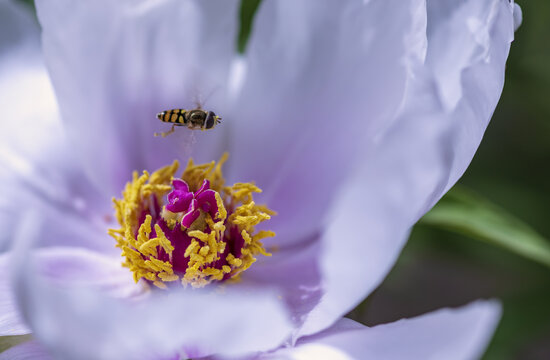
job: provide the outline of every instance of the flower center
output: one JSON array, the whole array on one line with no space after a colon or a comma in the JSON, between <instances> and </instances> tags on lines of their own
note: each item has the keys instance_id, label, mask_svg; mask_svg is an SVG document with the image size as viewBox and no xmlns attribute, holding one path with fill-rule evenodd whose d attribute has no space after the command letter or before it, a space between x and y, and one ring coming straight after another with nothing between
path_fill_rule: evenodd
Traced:
<instances>
[{"instance_id":1,"label":"flower center","mask_svg":"<svg viewBox=\"0 0 550 360\"><path fill-rule=\"evenodd\" d=\"M229 155L224 154L218 163L196 165L190 160L180 179L174 177L179 165L177 161L150 174L145 170L141 176L134 172L132 181L126 184L121 200L113 199L120 229L110 229L109 234L115 238L125 260L122 265L132 270L136 283L142 278L160 288L167 288L167 283L179 281L185 286L202 287L212 282L219 282L236 278L254 262L258 253L269 257L260 240L276 235L271 231L255 231L255 226L261 222L269 219L275 213L264 206L256 205L253 200L253 193L260 193L260 189L251 183L237 183L232 186L225 186L221 168Z\"/></svg>"}]
</instances>

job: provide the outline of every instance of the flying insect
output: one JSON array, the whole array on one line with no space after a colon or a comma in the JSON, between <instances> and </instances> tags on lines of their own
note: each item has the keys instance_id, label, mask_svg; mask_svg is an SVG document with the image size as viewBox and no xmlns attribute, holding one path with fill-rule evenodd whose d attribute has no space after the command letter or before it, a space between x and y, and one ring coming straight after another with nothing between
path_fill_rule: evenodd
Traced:
<instances>
[{"instance_id":1,"label":"flying insect","mask_svg":"<svg viewBox=\"0 0 550 360\"><path fill-rule=\"evenodd\" d=\"M181 109L174 109L163 111L157 114L157 118L163 122L173 124L169 131L161 133L155 133L155 136L160 136L165 137L174 132L176 126L185 126L189 129L194 130L199 130L203 131L212 129L221 122L221 117L217 116L214 112L204 110L199 107L191 110Z\"/></svg>"}]
</instances>

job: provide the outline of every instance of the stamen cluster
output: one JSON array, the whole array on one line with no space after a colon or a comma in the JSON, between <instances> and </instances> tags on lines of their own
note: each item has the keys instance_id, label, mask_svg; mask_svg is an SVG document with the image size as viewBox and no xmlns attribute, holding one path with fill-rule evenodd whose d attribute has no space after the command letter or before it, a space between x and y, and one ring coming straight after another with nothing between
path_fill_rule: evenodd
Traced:
<instances>
[{"instance_id":1,"label":"stamen cluster","mask_svg":"<svg viewBox=\"0 0 550 360\"><path fill-rule=\"evenodd\" d=\"M258 253L269 257L260 240L276 235L271 231L255 231L255 226L261 222L269 219L274 213L266 207L254 203L252 194L262 191L252 183L237 183L231 186L225 186L221 168L227 157L225 153L218 163L195 165L191 159L180 179L174 177L179 165L177 161L150 174L146 171L140 176L135 171L132 181L127 184L120 200L114 199L117 220L121 224L121 229L110 229L109 234L115 238L125 260L122 264L132 270L136 283L142 278L160 288L167 288L168 283L180 282L185 286L202 287L212 282L218 282L236 278L254 262Z\"/></svg>"}]
</instances>

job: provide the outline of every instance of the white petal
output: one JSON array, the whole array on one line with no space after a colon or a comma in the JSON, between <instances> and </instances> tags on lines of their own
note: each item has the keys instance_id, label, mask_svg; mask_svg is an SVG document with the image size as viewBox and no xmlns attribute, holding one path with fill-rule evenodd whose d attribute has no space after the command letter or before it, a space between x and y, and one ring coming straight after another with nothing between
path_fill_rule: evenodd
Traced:
<instances>
[{"instance_id":1,"label":"white petal","mask_svg":"<svg viewBox=\"0 0 550 360\"><path fill-rule=\"evenodd\" d=\"M2 275L0 278L0 336L22 335L30 333L30 331L21 317L17 306L15 302L15 296L12 287L11 266L11 260L10 253L4 253L0 255L0 272Z\"/></svg>"},{"instance_id":2,"label":"white petal","mask_svg":"<svg viewBox=\"0 0 550 360\"><path fill-rule=\"evenodd\" d=\"M55 122L56 108L55 98L41 60L39 38L39 28L30 11L23 8L21 3L9 0L0 2L0 34L0 100L0 161L5 163L10 157L40 156L48 142L45 135ZM0 176L4 177L11 169L0 166ZM12 162L20 162L18 158Z\"/></svg>"},{"instance_id":3,"label":"white petal","mask_svg":"<svg viewBox=\"0 0 550 360\"><path fill-rule=\"evenodd\" d=\"M37 265L39 274L57 286L87 286L106 293L114 297L121 298L127 298L139 296L144 290L142 286L138 285L133 281L131 272L127 269L122 267L122 259L118 256L114 257L106 256L100 253L84 248L68 247L49 247L35 250L32 255Z\"/></svg>"},{"instance_id":4,"label":"white petal","mask_svg":"<svg viewBox=\"0 0 550 360\"><path fill-rule=\"evenodd\" d=\"M59 119L57 106L50 80L43 64L40 52L38 27L28 10L19 9L10 1L4 1L0 5L6 8L1 11L11 20L6 24L15 29L20 29L23 35L5 30L6 38L12 39L8 51L0 59L0 194L0 226L4 230L0 236L0 250L6 250L13 238L13 234L20 212L30 208L40 209L42 215L52 224L63 225L53 227L48 231L49 237L43 238L41 245L68 239L74 244L77 238L86 238L94 232L90 230L90 224L100 228L103 234L105 230L104 215L111 213L110 196L103 199L84 177L68 145ZM101 247L96 238L88 244Z\"/></svg>"},{"instance_id":5,"label":"white petal","mask_svg":"<svg viewBox=\"0 0 550 360\"><path fill-rule=\"evenodd\" d=\"M49 0L36 2L39 18L43 28L43 44L45 56L72 146L78 157L86 167L88 175L110 196L119 192L133 170L154 169L165 165L175 158L186 158L194 147L198 158L211 160L219 155L223 128L189 136L189 131L185 129L165 139L153 137L153 133L168 130L169 126L156 119L156 114L164 109L195 107L195 100L207 101L208 109L223 111L223 101L230 62L234 52L238 4L236 0L207 2L195 0L125 1L99 1Z\"/></svg>"},{"instance_id":6,"label":"white petal","mask_svg":"<svg viewBox=\"0 0 550 360\"><path fill-rule=\"evenodd\" d=\"M48 360L53 359L48 353L45 348L36 341L32 340L20 344L0 353L0 360Z\"/></svg>"},{"instance_id":7,"label":"white petal","mask_svg":"<svg viewBox=\"0 0 550 360\"><path fill-rule=\"evenodd\" d=\"M514 19L514 31L516 31L521 25L523 20L523 16L521 8L518 4L514 4L514 13L513 11Z\"/></svg>"},{"instance_id":8,"label":"white petal","mask_svg":"<svg viewBox=\"0 0 550 360\"><path fill-rule=\"evenodd\" d=\"M276 228L278 245L306 238L318 230L335 193L361 151L372 139L382 124L394 115L402 99L405 86L407 65L411 58L422 56L425 46L424 18L417 13L423 9L423 1L324 1L322 5L313 1L263 1L259 10L248 49L246 77L241 94L232 113L232 156L229 161L232 172L231 180L254 180L265 192L259 199L280 213L269 225Z\"/></svg>"},{"instance_id":9,"label":"white petal","mask_svg":"<svg viewBox=\"0 0 550 360\"><path fill-rule=\"evenodd\" d=\"M242 274L241 283L256 286L274 286L278 288L278 293L290 311L293 322L298 325L304 321L305 317L318 302L322 293L321 280L318 264L320 245L318 241L302 242L296 246L272 250L273 256L269 257L260 257L256 263Z\"/></svg>"},{"instance_id":10,"label":"white petal","mask_svg":"<svg viewBox=\"0 0 550 360\"><path fill-rule=\"evenodd\" d=\"M27 225L22 227L17 239L19 259L17 273L17 295L23 312L29 320L35 336L59 357L85 359L94 353L94 358L109 359L149 359L181 353L189 357L201 357L212 353L231 354L266 350L277 346L288 336L292 328L288 321L284 304L270 291L236 285L219 291L208 292L199 290L177 288L167 293L160 291L141 293L141 286L129 284L130 272L115 262L82 250L79 254L72 251L55 249L51 256L28 256L28 241L36 236L36 229Z\"/></svg>"},{"instance_id":11,"label":"white petal","mask_svg":"<svg viewBox=\"0 0 550 360\"><path fill-rule=\"evenodd\" d=\"M383 359L387 360L398 359L432 359L461 360L479 358L483 353L500 319L500 305L494 301L477 301L461 308L453 309L443 309L410 319L403 319L393 323L381 325L369 328L347 319L342 319L332 327L321 333L307 338L301 339L294 348L283 349L263 358L308 359L318 359L320 354L334 354L334 359Z\"/></svg>"},{"instance_id":12,"label":"white petal","mask_svg":"<svg viewBox=\"0 0 550 360\"><path fill-rule=\"evenodd\" d=\"M30 157L39 157L44 151L44 145L49 144L44 135L51 129L54 121L56 108L55 101L46 73L41 63L39 43L39 29L30 12L14 1L1 1L0 6L1 19L0 25L0 91L0 182L4 183L8 178L13 177L13 172L24 172L29 166L26 161Z\"/></svg>"},{"instance_id":13,"label":"white petal","mask_svg":"<svg viewBox=\"0 0 550 360\"><path fill-rule=\"evenodd\" d=\"M396 259L408 235L408 230L442 195L461 175L471 160L500 95L504 74L504 67L513 32L512 6L505 0L483 1L472 0L451 6L452 11L447 20L434 19L429 39L426 65L419 63L412 70L404 104L399 115L380 136L372 148L365 154L364 163L356 168L356 177L347 183L329 220L330 226L324 235L321 269L325 294L302 329L302 334L311 334L327 326L350 310L379 285ZM445 54L456 54L455 58L450 58Z\"/></svg>"},{"instance_id":14,"label":"white petal","mask_svg":"<svg viewBox=\"0 0 550 360\"><path fill-rule=\"evenodd\" d=\"M504 0L477 1L469 0L459 6L443 21L434 21L430 31L426 67L421 71L429 71L431 75L412 84L409 99L403 109L400 121L427 127L429 124L422 124L419 119L431 115L428 121L433 124L432 129L439 125L440 138L442 150L438 151L442 158L444 176L440 181L439 188L434 191L432 198L420 215L429 209L462 175L472 159L500 97L503 88L505 64L514 34L514 4ZM415 92L425 100L419 105L414 103ZM436 18L439 14L430 8L434 2L430 0L428 8ZM447 41L452 36L454 41Z\"/></svg>"},{"instance_id":15,"label":"white petal","mask_svg":"<svg viewBox=\"0 0 550 360\"><path fill-rule=\"evenodd\" d=\"M297 336L315 333L329 325L349 311L380 284L395 262L408 235L408 227L412 224L406 223L391 211L394 203L384 197L385 193L376 191L376 187L365 189L365 182L375 185L383 185L384 178L377 178L378 184L371 179L377 176L373 174L370 178L363 177L345 185L345 189L338 198L330 218L330 225L322 236L322 250L320 258L322 294L316 307L308 314L304 324Z\"/></svg>"},{"instance_id":16,"label":"white petal","mask_svg":"<svg viewBox=\"0 0 550 360\"><path fill-rule=\"evenodd\" d=\"M64 285L90 286L99 291L105 292L112 296L126 298L141 295L141 287L134 283L130 272L122 267L120 257L112 258L84 248L56 247L49 247L34 251L32 256L39 268L40 274L57 286ZM14 292L11 282L13 269L18 266L12 259L12 252L0 254L0 271L3 275L0 282L0 336L27 334L31 332L20 317L18 308L14 302ZM16 261L20 262L20 266L25 267L30 260L16 257Z\"/></svg>"}]
</instances>

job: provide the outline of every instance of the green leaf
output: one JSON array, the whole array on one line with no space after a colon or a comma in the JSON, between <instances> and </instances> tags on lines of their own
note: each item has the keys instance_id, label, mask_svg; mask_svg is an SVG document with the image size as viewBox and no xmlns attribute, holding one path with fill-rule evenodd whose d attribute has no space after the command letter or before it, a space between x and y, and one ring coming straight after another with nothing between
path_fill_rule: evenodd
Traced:
<instances>
[{"instance_id":1,"label":"green leaf","mask_svg":"<svg viewBox=\"0 0 550 360\"><path fill-rule=\"evenodd\" d=\"M242 0L240 10L240 27L237 42L237 49L240 54L245 52L248 39L252 30L254 16L260 4L261 0Z\"/></svg>"},{"instance_id":2,"label":"green leaf","mask_svg":"<svg viewBox=\"0 0 550 360\"><path fill-rule=\"evenodd\" d=\"M32 339L32 337L29 333L28 335L5 336L0 336L0 353L6 350L23 342L28 341Z\"/></svg>"},{"instance_id":3,"label":"green leaf","mask_svg":"<svg viewBox=\"0 0 550 360\"><path fill-rule=\"evenodd\" d=\"M503 209L462 187L457 186L450 191L432 210L421 219L419 223L444 229L499 246L522 256L550 267L550 242L524 222Z\"/></svg>"}]
</instances>

